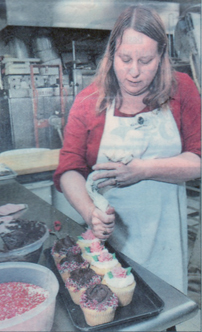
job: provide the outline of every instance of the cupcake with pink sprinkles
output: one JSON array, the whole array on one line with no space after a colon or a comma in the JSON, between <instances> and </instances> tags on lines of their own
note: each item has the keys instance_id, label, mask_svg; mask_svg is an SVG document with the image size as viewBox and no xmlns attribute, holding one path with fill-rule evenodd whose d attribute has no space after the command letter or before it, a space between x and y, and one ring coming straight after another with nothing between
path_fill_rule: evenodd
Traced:
<instances>
[{"instance_id":1,"label":"cupcake with pink sprinkles","mask_svg":"<svg viewBox=\"0 0 202 332\"><path fill-rule=\"evenodd\" d=\"M101 283L102 279L101 276L97 275L93 270L88 267L86 268L82 268L74 270L70 273L70 276L66 281L65 285L68 290L71 297L75 304L79 304L80 298L81 296L85 291L88 287Z\"/></svg>"},{"instance_id":2,"label":"cupcake with pink sprinkles","mask_svg":"<svg viewBox=\"0 0 202 332\"><path fill-rule=\"evenodd\" d=\"M100 240L97 238L96 238L91 229L88 229L87 231L83 233L79 236L78 237L77 243L80 248L81 248L82 252L85 252L85 247L89 247L92 243L100 243Z\"/></svg>"},{"instance_id":3,"label":"cupcake with pink sprinkles","mask_svg":"<svg viewBox=\"0 0 202 332\"><path fill-rule=\"evenodd\" d=\"M75 253L81 253L81 250L79 246L77 245L75 240L71 237L67 235L65 237L56 241L55 242L51 250L51 253L53 257L56 264L59 263L60 260L65 257L65 256L68 251L72 251Z\"/></svg>"},{"instance_id":4,"label":"cupcake with pink sprinkles","mask_svg":"<svg viewBox=\"0 0 202 332\"><path fill-rule=\"evenodd\" d=\"M102 284L98 284L93 286L88 287L86 291L82 295L80 301L80 306L84 314L85 319L87 324L91 326L99 325L113 321L115 314L116 309L118 306L118 299L116 295L110 290L108 286Z\"/></svg>"},{"instance_id":5,"label":"cupcake with pink sprinkles","mask_svg":"<svg viewBox=\"0 0 202 332\"><path fill-rule=\"evenodd\" d=\"M65 283L66 281L66 279L69 278L71 272L76 269L81 268L85 268L89 266L89 262L84 259L81 255L81 253L79 253L72 251L68 251L66 254L57 265L57 268L60 273L62 278Z\"/></svg>"}]
</instances>

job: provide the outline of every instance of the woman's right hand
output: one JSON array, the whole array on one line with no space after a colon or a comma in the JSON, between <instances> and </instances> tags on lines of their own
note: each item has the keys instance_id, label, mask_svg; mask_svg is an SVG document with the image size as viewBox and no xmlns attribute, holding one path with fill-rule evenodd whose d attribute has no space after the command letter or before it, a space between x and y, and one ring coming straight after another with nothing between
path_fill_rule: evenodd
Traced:
<instances>
[{"instance_id":1,"label":"woman's right hand","mask_svg":"<svg viewBox=\"0 0 202 332\"><path fill-rule=\"evenodd\" d=\"M92 212L91 220L89 224L89 225L93 232L95 236L101 240L105 240L110 237L114 229L115 223L115 211L113 207L108 207L107 211L105 212L102 211L95 207Z\"/></svg>"},{"instance_id":2,"label":"woman's right hand","mask_svg":"<svg viewBox=\"0 0 202 332\"><path fill-rule=\"evenodd\" d=\"M115 212L114 208L109 206L105 212L101 211L100 209L96 208L92 200L88 194L86 188L86 182L84 178L81 174L76 171L68 171L64 173L61 177L60 184L61 182L61 188L65 196L69 202L81 215L85 221L89 226L92 230L95 236L102 240L107 239L112 233L114 229L115 221Z\"/></svg>"}]
</instances>

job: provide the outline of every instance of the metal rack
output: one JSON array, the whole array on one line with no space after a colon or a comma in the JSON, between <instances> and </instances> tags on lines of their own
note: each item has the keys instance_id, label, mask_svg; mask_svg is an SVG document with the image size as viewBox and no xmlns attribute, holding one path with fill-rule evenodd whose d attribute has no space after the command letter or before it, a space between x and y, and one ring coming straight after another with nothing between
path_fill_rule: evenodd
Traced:
<instances>
[{"instance_id":1,"label":"metal rack","mask_svg":"<svg viewBox=\"0 0 202 332\"><path fill-rule=\"evenodd\" d=\"M32 65L31 63L30 67L31 79L31 84L33 96L33 107L34 127L35 139L36 143L36 147L39 147L39 128L45 128L50 126L51 125L55 126L62 141L62 129L64 128L65 122L65 110L64 106L63 89L63 81L62 66L60 65ZM52 121L50 120L51 118L40 118L39 120L38 113L38 91L35 86L34 72L34 68L56 68L54 67L58 68L59 72L59 87L60 105L61 108L59 113L57 110L53 116L52 114ZM53 119L54 116L54 121Z\"/></svg>"},{"instance_id":2,"label":"metal rack","mask_svg":"<svg viewBox=\"0 0 202 332\"><path fill-rule=\"evenodd\" d=\"M196 245L196 241L200 241L201 231L201 210L200 206L201 190L201 179L197 179L192 181L187 182L186 186L187 192L187 216L188 230L189 252L189 265L193 264L192 263L192 257L200 256L200 252L196 253L195 250L198 250L198 246ZM198 261L199 268L200 266L200 262L199 263Z\"/></svg>"}]
</instances>

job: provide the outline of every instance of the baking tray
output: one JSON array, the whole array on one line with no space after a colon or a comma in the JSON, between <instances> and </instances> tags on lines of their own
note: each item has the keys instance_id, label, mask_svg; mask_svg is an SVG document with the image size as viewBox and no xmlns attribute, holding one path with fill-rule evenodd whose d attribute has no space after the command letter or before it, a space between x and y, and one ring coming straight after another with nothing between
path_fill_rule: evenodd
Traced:
<instances>
[{"instance_id":1,"label":"baking tray","mask_svg":"<svg viewBox=\"0 0 202 332\"><path fill-rule=\"evenodd\" d=\"M141 321L139 320L144 320L159 314L162 310L164 306L164 302L162 300L149 286L136 272L132 267L131 273L132 272L136 281L136 286L133 297L132 302L128 305L124 307L117 307L114 319L112 322L94 326L90 327L85 320L84 315L79 305L77 305L73 302L65 285L56 267L55 263L51 254L51 248L44 250L45 257L48 267L54 272L59 282L59 293L61 296L64 303L65 307L69 314L71 318L72 322L76 328L82 331L96 331L102 328L106 328L122 324L123 323L133 323ZM117 258L121 264L125 268L129 266L121 256L110 246L106 244L107 249L112 253L116 253Z\"/></svg>"}]
</instances>

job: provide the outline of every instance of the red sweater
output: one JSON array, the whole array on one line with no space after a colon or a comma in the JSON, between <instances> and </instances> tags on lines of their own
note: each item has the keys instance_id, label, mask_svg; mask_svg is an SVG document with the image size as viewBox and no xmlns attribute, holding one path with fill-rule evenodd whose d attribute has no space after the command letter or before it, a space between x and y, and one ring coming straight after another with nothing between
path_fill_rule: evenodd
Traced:
<instances>
[{"instance_id":1,"label":"red sweater","mask_svg":"<svg viewBox=\"0 0 202 332\"><path fill-rule=\"evenodd\" d=\"M98 115L94 112L98 96L98 91L95 84L91 84L77 95L68 117L68 122L65 128L64 139L64 143L60 153L59 164L55 172L53 177L56 188L61 192L60 183L60 177L66 170L77 170L86 178L91 171L91 167L96 163L97 156L105 122L105 111ZM201 122L200 117L201 111L200 100L200 96L194 83L188 75L183 73L176 73L177 87L175 93L173 93L170 103L170 107L180 133L182 144L182 152L189 151L201 156ZM115 115L120 116L128 116L115 109ZM140 113L151 111L146 106Z\"/></svg>"}]
</instances>

